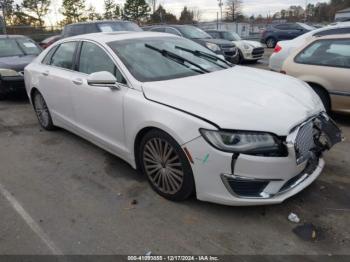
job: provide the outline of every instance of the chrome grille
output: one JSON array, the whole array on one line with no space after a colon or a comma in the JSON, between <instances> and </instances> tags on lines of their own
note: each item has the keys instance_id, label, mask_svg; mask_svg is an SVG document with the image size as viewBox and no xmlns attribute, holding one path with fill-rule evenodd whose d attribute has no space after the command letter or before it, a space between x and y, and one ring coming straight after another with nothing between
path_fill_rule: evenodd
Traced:
<instances>
[{"instance_id":1,"label":"chrome grille","mask_svg":"<svg viewBox=\"0 0 350 262\"><path fill-rule=\"evenodd\" d=\"M295 146L297 158L297 162L298 164L303 162L309 158L311 154L311 149L315 147L314 138L313 133L314 135L314 125L313 121L309 121L304 125L300 128L295 141Z\"/></svg>"}]
</instances>

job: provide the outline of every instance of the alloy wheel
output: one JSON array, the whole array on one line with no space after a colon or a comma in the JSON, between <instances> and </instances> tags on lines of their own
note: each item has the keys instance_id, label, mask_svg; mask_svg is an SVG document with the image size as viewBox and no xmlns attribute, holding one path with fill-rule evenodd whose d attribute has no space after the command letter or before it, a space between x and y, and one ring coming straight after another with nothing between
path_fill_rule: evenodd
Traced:
<instances>
[{"instance_id":1,"label":"alloy wheel","mask_svg":"<svg viewBox=\"0 0 350 262\"><path fill-rule=\"evenodd\" d=\"M145 145L143 151L143 162L146 173L150 180L153 185L160 191L166 194L174 195L181 190L184 180L184 172L180 158L173 146L165 140L161 138L151 138Z\"/></svg>"},{"instance_id":2,"label":"alloy wheel","mask_svg":"<svg viewBox=\"0 0 350 262\"><path fill-rule=\"evenodd\" d=\"M34 100L35 110L40 123L43 127L47 127L50 123L50 114L48 108L44 99L41 94L36 94L34 98Z\"/></svg>"},{"instance_id":3,"label":"alloy wheel","mask_svg":"<svg viewBox=\"0 0 350 262\"><path fill-rule=\"evenodd\" d=\"M275 46L275 40L271 38L269 39L268 39L266 44L268 48L274 48Z\"/></svg>"}]
</instances>

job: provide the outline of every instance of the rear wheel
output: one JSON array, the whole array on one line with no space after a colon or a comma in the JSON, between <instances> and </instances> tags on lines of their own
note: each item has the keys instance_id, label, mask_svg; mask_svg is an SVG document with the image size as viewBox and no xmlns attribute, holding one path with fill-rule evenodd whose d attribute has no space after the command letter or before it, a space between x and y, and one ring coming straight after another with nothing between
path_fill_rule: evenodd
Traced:
<instances>
[{"instance_id":1,"label":"rear wheel","mask_svg":"<svg viewBox=\"0 0 350 262\"><path fill-rule=\"evenodd\" d=\"M146 175L151 186L158 194L172 201L183 201L190 197L194 190L194 182L192 170L185 154L182 149L174 139L166 133L160 130L154 129L145 135L142 140L139 152L139 162L142 172Z\"/></svg>"},{"instance_id":2,"label":"rear wheel","mask_svg":"<svg viewBox=\"0 0 350 262\"><path fill-rule=\"evenodd\" d=\"M268 48L274 48L275 47L277 43L275 39L271 37L266 40L266 44Z\"/></svg>"},{"instance_id":3,"label":"rear wheel","mask_svg":"<svg viewBox=\"0 0 350 262\"><path fill-rule=\"evenodd\" d=\"M33 96L33 103L36 114L39 122L42 127L46 130L54 130L55 128L55 126L53 124L51 116L49 110L45 101L42 95L37 91L36 91Z\"/></svg>"}]
</instances>

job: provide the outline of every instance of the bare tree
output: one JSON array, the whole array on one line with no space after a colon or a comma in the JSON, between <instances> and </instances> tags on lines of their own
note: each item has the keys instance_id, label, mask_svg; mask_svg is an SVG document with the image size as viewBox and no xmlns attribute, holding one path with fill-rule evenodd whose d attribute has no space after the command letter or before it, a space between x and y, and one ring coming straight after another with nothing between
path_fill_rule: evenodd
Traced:
<instances>
[{"instance_id":1,"label":"bare tree","mask_svg":"<svg viewBox=\"0 0 350 262\"><path fill-rule=\"evenodd\" d=\"M242 1L240 0L227 0L226 3L227 18L225 18L229 21L237 21L237 20L241 15L242 17Z\"/></svg>"},{"instance_id":2,"label":"bare tree","mask_svg":"<svg viewBox=\"0 0 350 262\"><path fill-rule=\"evenodd\" d=\"M203 13L201 9L197 8L193 8L192 11L193 11L194 19L195 21L200 22L202 18Z\"/></svg>"}]
</instances>

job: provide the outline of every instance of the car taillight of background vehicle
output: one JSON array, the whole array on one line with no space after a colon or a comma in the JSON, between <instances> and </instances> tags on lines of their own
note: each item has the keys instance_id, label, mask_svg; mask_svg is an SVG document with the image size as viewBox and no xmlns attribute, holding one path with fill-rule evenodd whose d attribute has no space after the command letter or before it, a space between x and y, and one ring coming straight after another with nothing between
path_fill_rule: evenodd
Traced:
<instances>
[{"instance_id":1,"label":"car taillight of background vehicle","mask_svg":"<svg viewBox=\"0 0 350 262\"><path fill-rule=\"evenodd\" d=\"M281 46L277 44L275 47L274 52L275 53L277 53L281 51L282 49L282 47Z\"/></svg>"}]
</instances>

